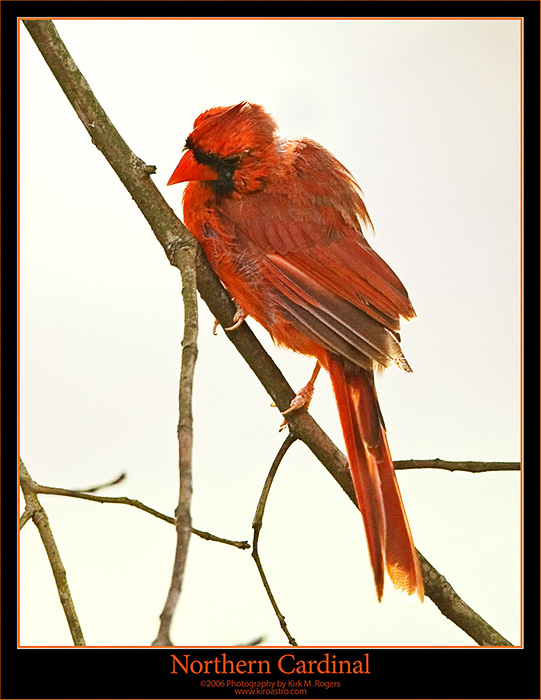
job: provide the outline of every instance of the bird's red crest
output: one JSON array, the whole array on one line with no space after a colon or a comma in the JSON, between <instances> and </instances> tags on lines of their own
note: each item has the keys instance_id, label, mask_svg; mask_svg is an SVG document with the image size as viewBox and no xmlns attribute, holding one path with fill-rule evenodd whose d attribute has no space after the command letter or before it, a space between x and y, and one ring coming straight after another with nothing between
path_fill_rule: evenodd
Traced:
<instances>
[{"instance_id":1,"label":"bird's red crest","mask_svg":"<svg viewBox=\"0 0 541 700\"><path fill-rule=\"evenodd\" d=\"M263 148L273 141L277 126L276 122L261 106L247 102L242 102L236 105L228 107L214 107L200 114L194 122L194 129L189 137L202 149L224 157L256 148Z\"/></svg>"}]
</instances>

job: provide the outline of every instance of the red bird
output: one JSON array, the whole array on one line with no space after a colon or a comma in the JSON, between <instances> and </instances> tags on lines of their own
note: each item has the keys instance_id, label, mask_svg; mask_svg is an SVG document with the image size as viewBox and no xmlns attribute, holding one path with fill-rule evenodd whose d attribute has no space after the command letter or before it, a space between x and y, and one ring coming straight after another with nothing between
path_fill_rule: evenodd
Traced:
<instances>
[{"instance_id":1,"label":"red bird","mask_svg":"<svg viewBox=\"0 0 541 700\"><path fill-rule=\"evenodd\" d=\"M186 151L167 185L189 181L183 196L184 223L201 244L210 263L238 305L234 328L251 315L269 332L276 343L317 359L318 364L310 382L293 400L290 410L309 403L320 364L329 371L337 402L356 496L364 522L378 599L382 598L385 567L395 587L423 598L423 584L419 564L395 474L374 384L374 371L395 364L407 371L411 371L399 345L400 318L411 319L416 315L404 287L388 265L371 249L362 232L371 222L353 175L329 152L311 139L285 140L277 135L277 123L261 106L245 102L229 107L215 107L199 115L185 144Z\"/></svg>"}]
</instances>

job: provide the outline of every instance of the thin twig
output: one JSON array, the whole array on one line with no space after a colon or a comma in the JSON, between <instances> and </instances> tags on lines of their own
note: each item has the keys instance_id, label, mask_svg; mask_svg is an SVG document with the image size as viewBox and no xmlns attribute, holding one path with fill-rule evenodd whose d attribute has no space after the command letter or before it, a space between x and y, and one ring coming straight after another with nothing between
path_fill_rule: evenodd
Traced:
<instances>
[{"instance_id":1,"label":"thin twig","mask_svg":"<svg viewBox=\"0 0 541 700\"><path fill-rule=\"evenodd\" d=\"M48 517L32 487L33 482L21 458L20 463L20 484L26 504L25 513L27 519L31 517L37 528L51 566L59 597L69 628L73 642L75 646L85 646L85 641L68 584L67 577L49 522Z\"/></svg>"},{"instance_id":2,"label":"thin twig","mask_svg":"<svg viewBox=\"0 0 541 700\"><path fill-rule=\"evenodd\" d=\"M259 554L258 545L266 503L274 477L281 462L287 451L297 438L290 432L279 450L272 464L264 484L255 513L252 525L254 532L252 548L252 556L255 562L264 587L277 617L280 625L286 636L291 646L298 646L296 641L290 633L284 617L277 604L264 571Z\"/></svg>"},{"instance_id":3,"label":"thin twig","mask_svg":"<svg viewBox=\"0 0 541 700\"><path fill-rule=\"evenodd\" d=\"M417 469L440 469L450 471L464 471L474 473L482 473L492 471L520 471L521 466L519 462L489 462L467 461L449 461L436 458L427 460L398 460L393 462L396 470Z\"/></svg>"},{"instance_id":4,"label":"thin twig","mask_svg":"<svg viewBox=\"0 0 541 700\"><path fill-rule=\"evenodd\" d=\"M238 644L234 646L243 647L253 647L262 645L265 642L266 638L264 635L257 637L249 642L244 644Z\"/></svg>"},{"instance_id":5,"label":"thin twig","mask_svg":"<svg viewBox=\"0 0 541 700\"><path fill-rule=\"evenodd\" d=\"M83 489L76 489L82 492L93 493L102 489L117 485L124 481L126 478L127 474L124 472L119 475L119 476L112 480L89 488Z\"/></svg>"},{"instance_id":6,"label":"thin twig","mask_svg":"<svg viewBox=\"0 0 541 700\"><path fill-rule=\"evenodd\" d=\"M174 526L176 522L175 518L162 513L146 505L138 500L129 498L124 496L118 497L110 497L86 493L77 490L73 490L57 487L44 486L33 481L29 487L34 493L39 494L63 496L102 503L128 505L134 507ZM202 531L192 527L192 533L205 540L229 545L241 549L250 549L250 544L246 541L236 541L214 535L205 531ZM21 518L20 529L27 521L29 517L26 508Z\"/></svg>"},{"instance_id":7,"label":"thin twig","mask_svg":"<svg viewBox=\"0 0 541 700\"><path fill-rule=\"evenodd\" d=\"M235 541L220 537L207 532L198 530L192 527L192 533L203 539L233 546L240 549L250 549L250 544L246 541Z\"/></svg>"},{"instance_id":8,"label":"thin twig","mask_svg":"<svg viewBox=\"0 0 541 700\"><path fill-rule=\"evenodd\" d=\"M198 316L195 259L194 249L190 247L183 250L182 255L184 259L181 269L183 286L182 291L184 306L184 332L182 346L181 370L179 388L179 420L177 429L179 450L179 493L178 504L175 511L177 539L171 582L167 598L161 614L158 634L153 643L154 646L172 646L171 635L172 620L177 607L183 583L190 537L192 531L191 514L192 488L193 418L192 406L193 400L193 385L197 354Z\"/></svg>"},{"instance_id":9,"label":"thin twig","mask_svg":"<svg viewBox=\"0 0 541 700\"><path fill-rule=\"evenodd\" d=\"M24 511L20 518L19 529L22 530L22 529L27 522L32 518L33 509L28 506L26 506Z\"/></svg>"},{"instance_id":10,"label":"thin twig","mask_svg":"<svg viewBox=\"0 0 541 700\"><path fill-rule=\"evenodd\" d=\"M200 248L163 198L149 176L151 170L129 148L110 121L74 62L50 20L22 20L54 75L91 137L93 142L116 172L147 220L172 265L179 266L178 251L187 245L194 245L197 251L197 283L199 292L215 318L225 327L230 326L235 312L235 305L207 261ZM226 336L235 347L258 378L279 409L285 411L296 394L277 366L245 322L237 329ZM290 430L305 443L355 504L355 498L346 458L320 427L305 410L301 409L288 415ZM452 617L454 606L451 604L449 618L469 635L469 621ZM440 575L427 561L422 576ZM443 595L457 596L446 587Z\"/></svg>"}]
</instances>

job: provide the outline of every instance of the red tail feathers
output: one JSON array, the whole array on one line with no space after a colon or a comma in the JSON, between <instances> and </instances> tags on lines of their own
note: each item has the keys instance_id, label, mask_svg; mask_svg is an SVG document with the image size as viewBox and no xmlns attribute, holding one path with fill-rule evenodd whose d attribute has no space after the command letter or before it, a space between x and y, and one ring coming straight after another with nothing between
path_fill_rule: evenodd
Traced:
<instances>
[{"instance_id":1,"label":"red tail feathers","mask_svg":"<svg viewBox=\"0 0 541 700\"><path fill-rule=\"evenodd\" d=\"M378 599L382 599L385 567L395 587L411 594L416 593L423 599L424 588L417 554L415 549L398 485L375 390L372 373L356 367L350 371L344 367L344 360L331 356L329 362L329 370L338 406L355 492L364 522Z\"/></svg>"}]
</instances>

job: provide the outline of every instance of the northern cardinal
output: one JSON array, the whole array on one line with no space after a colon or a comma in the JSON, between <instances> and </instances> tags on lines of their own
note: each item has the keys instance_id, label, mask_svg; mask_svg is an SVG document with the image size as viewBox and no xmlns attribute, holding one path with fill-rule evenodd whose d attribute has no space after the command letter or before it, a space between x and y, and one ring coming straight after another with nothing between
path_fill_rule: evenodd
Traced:
<instances>
[{"instance_id":1,"label":"northern cardinal","mask_svg":"<svg viewBox=\"0 0 541 700\"><path fill-rule=\"evenodd\" d=\"M278 136L276 121L259 105L244 102L233 106L212 108L198 116L186 141L185 152L167 185L189 181L183 196L184 223L201 244L210 263L238 305L235 327L249 314L266 328L276 343L313 357L329 371L338 407L355 493L364 522L378 600L383 594L385 567L395 587L423 598L423 580L397 481L374 385L374 371L394 363L406 371L412 371L399 346L400 317L411 319L416 315L405 288L387 264L371 249L362 232L371 222L353 175L329 152L311 139L286 140ZM310 382L292 402L291 410L309 402L317 368Z\"/></svg>"}]
</instances>

